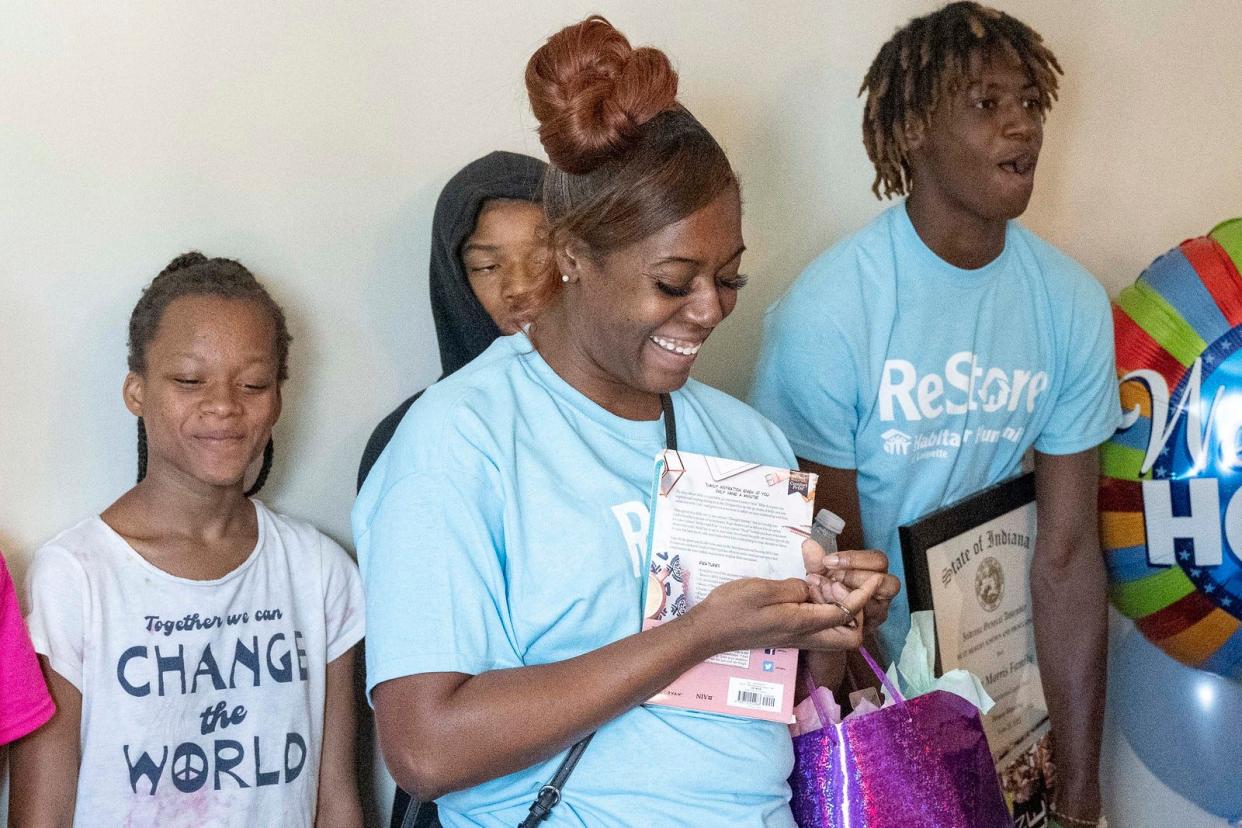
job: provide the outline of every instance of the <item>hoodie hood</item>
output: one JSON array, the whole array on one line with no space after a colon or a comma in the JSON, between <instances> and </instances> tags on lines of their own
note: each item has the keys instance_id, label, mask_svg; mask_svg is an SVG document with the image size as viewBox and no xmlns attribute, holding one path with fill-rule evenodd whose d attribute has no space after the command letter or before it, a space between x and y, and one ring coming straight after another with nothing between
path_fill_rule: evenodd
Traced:
<instances>
[{"instance_id":1,"label":"hoodie hood","mask_svg":"<svg viewBox=\"0 0 1242 828\"><path fill-rule=\"evenodd\" d=\"M440 352L443 375L452 374L480 354L502 333L472 291L460 254L461 247L473 231L482 205L488 199L516 199L534 202L541 202L545 163L529 156L505 151L495 151L463 167L445 186L436 203L433 221L429 276L430 299Z\"/></svg>"}]
</instances>

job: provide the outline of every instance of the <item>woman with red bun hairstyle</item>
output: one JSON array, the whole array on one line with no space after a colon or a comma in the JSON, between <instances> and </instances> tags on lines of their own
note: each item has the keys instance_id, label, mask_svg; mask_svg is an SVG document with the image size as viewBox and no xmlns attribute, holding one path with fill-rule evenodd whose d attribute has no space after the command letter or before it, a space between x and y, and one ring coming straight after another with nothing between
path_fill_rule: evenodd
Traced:
<instances>
[{"instance_id":1,"label":"woman with red bun hairstyle","mask_svg":"<svg viewBox=\"0 0 1242 828\"><path fill-rule=\"evenodd\" d=\"M808 579L747 579L724 584L674 622L639 632L653 457L670 443L693 452L790 467L796 458L781 433L745 404L689 378L694 360L712 331L733 309L743 284L739 183L720 145L676 99L677 75L658 49L635 49L606 20L593 16L556 34L530 58L525 79L551 165L543 185L550 246L543 271L509 280L502 291L524 330L500 339L470 364L432 387L416 402L368 477L352 516L367 597L367 687L376 711L383 754L397 782L424 801L435 799L444 826L534 826L553 805L548 824L562 826L690 825L793 826L786 781L793 762L788 729L779 724L643 704L699 661L731 650L787 646L826 652L858 647L869 600L890 597L897 587L880 552L848 552L852 567L827 580L822 550L807 542Z\"/></svg>"}]
</instances>

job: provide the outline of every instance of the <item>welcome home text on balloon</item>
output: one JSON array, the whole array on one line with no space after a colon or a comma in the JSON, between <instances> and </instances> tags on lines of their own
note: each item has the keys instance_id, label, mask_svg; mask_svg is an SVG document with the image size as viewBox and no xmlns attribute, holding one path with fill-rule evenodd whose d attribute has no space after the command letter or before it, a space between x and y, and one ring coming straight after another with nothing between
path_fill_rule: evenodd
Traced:
<instances>
[{"instance_id":1,"label":"welcome home text on balloon","mask_svg":"<svg viewBox=\"0 0 1242 828\"><path fill-rule=\"evenodd\" d=\"M1176 565L1175 540L1189 540L1193 543L1192 566L1203 567L1218 566L1223 560L1222 535L1234 556L1242 560L1242 500L1235 491L1221 513L1221 482L1217 477L1200 476L1210 469L1230 471L1242 470L1242 398L1217 389L1204 417L1201 359L1195 359L1179 400L1171 401L1165 378L1157 371L1145 368L1132 371L1121 377L1121 385L1133 380L1145 383L1151 400L1151 429L1140 473L1147 474L1166 450L1180 422L1184 425L1185 449L1192 462L1185 475L1189 505L1180 515L1174 512L1173 479L1142 480L1143 506L1148 560L1151 565ZM1121 431L1135 426L1141 415L1137 406L1124 414Z\"/></svg>"}]
</instances>

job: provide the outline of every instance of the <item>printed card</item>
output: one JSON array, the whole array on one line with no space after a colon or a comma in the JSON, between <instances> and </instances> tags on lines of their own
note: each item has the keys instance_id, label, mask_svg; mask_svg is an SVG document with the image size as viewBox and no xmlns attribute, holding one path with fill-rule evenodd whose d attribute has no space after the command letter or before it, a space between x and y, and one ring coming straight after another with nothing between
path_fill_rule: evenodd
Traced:
<instances>
[{"instance_id":1,"label":"printed card","mask_svg":"<svg viewBox=\"0 0 1242 828\"><path fill-rule=\"evenodd\" d=\"M804 576L801 544L810 534L817 475L798 471L668 449L657 456L655 501L649 543L649 574L644 590L644 630L680 617L717 586L740 577L779 579ZM693 668L652 699L649 703L788 723L792 721L793 695L798 652L789 648L723 653Z\"/></svg>"}]
</instances>

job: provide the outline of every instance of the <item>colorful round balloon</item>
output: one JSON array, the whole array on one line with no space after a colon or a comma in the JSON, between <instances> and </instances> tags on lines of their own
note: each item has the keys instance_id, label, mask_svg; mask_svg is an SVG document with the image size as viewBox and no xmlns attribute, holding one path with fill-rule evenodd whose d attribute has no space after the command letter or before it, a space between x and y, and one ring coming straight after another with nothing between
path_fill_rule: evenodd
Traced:
<instances>
[{"instance_id":1,"label":"colorful round balloon","mask_svg":"<svg viewBox=\"0 0 1242 828\"><path fill-rule=\"evenodd\" d=\"M1113 307L1120 395L1125 414L1121 427L1101 451L1100 523L1114 605L1134 621L1144 636L1170 655L1188 665L1242 681L1242 274L1242 219L1230 219L1203 236L1187 241L1155 260L1133 285L1122 291Z\"/></svg>"}]
</instances>

